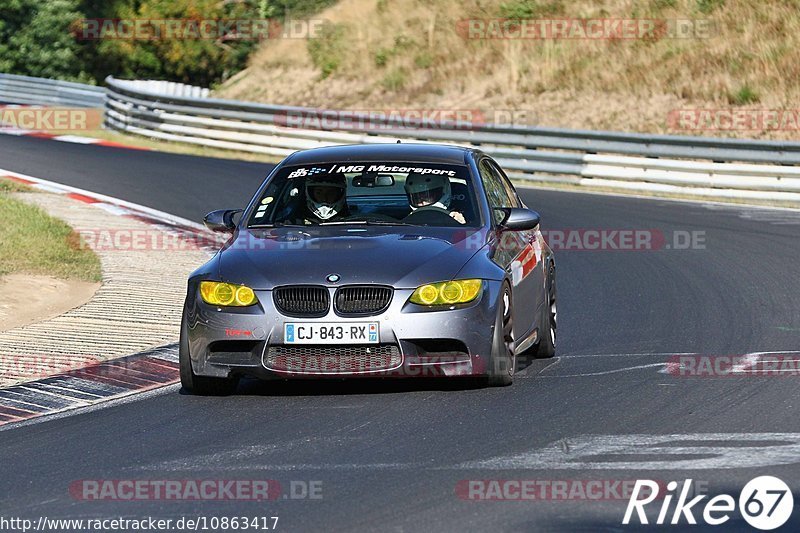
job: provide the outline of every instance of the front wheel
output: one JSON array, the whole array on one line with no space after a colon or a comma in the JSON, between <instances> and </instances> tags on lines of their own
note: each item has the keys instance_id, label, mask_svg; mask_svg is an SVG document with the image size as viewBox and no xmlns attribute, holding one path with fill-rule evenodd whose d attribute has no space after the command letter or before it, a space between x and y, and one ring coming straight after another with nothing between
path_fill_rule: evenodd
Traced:
<instances>
[{"instance_id":1,"label":"front wheel","mask_svg":"<svg viewBox=\"0 0 800 533\"><path fill-rule=\"evenodd\" d=\"M509 287L504 284L495 324L492 349L490 374L487 381L490 386L506 386L512 383L516 365L516 358L513 345L513 316L512 295Z\"/></svg>"},{"instance_id":2,"label":"front wheel","mask_svg":"<svg viewBox=\"0 0 800 533\"><path fill-rule=\"evenodd\" d=\"M540 339L536 347L534 355L538 358L550 358L555 355L555 351L557 331L557 294L556 287L555 266L551 264L548 271L547 298L545 316L542 324L539 329L540 335Z\"/></svg>"}]
</instances>

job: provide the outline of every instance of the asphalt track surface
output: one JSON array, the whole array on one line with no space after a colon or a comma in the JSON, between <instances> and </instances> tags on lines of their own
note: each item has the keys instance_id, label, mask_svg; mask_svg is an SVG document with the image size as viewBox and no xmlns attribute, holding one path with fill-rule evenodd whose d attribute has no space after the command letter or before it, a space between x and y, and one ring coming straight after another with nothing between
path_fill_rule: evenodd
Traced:
<instances>
[{"instance_id":1,"label":"asphalt track surface","mask_svg":"<svg viewBox=\"0 0 800 533\"><path fill-rule=\"evenodd\" d=\"M788 483L800 503L800 376L685 377L664 372L673 354L732 355L771 351L796 351L800 345L800 240L800 213L524 189L525 202L541 213L544 229L657 229L670 239L673 231L704 232L704 249L640 251L557 251L560 333L557 359L525 363L512 387L499 389L466 388L445 382L351 382L291 384L244 383L234 397L212 398L184 395L175 386L122 403L0 432L0 516L64 518L222 516L280 516L278 531L331 531L634 530L620 525L626 500L508 501L469 501L455 488L466 480L629 480L644 478L662 481L694 479L711 494L728 493L736 498L747 481L759 475L776 475ZM269 169L267 165L0 136L0 167L130 200L195 220L214 208L242 206ZM212 501L82 501L69 494L70 483L86 480L278 479L285 494L292 480L322 482L322 499L281 498L272 502ZM676 453L648 449L653 437L665 436ZM722 530L749 529L736 510ZM796 510L785 529L797 529L800 513ZM607 443L629 443L628 449L608 451ZM660 503L647 508L652 523Z\"/></svg>"}]
</instances>

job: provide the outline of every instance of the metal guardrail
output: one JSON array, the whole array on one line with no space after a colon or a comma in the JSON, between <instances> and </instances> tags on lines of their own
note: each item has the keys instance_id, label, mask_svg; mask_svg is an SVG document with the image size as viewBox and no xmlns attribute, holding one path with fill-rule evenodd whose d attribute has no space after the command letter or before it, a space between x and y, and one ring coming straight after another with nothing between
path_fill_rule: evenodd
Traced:
<instances>
[{"instance_id":1,"label":"metal guardrail","mask_svg":"<svg viewBox=\"0 0 800 533\"><path fill-rule=\"evenodd\" d=\"M181 83L159 80L128 80L123 82L131 88L142 90L161 95L186 97L189 98L205 98L209 97L210 89Z\"/></svg>"},{"instance_id":2,"label":"metal guardrail","mask_svg":"<svg viewBox=\"0 0 800 533\"><path fill-rule=\"evenodd\" d=\"M107 89L19 76L0 75L0 102L10 89L39 85L35 104L47 98L74 96L74 102L105 102L105 123L108 128L152 138L283 157L297 150L340 144L397 142L403 140L477 146L496 158L512 177L519 179L687 194L694 196L773 200L800 203L800 142L727 139L692 136L659 135L550 128L444 122L411 124L406 120L383 116L209 98L207 89L165 82L106 79ZM345 116L349 127L337 127ZM28 103L23 93L17 103Z\"/></svg>"},{"instance_id":3,"label":"metal guardrail","mask_svg":"<svg viewBox=\"0 0 800 533\"><path fill-rule=\"evenodd\" d=\"M287 127L293 123L323 125L342 121L342 112L209 98L200 99L142 89L133 83L109 78L106 124L114 129L161 139L272 155L282 157L296 150L339 144L395 142L400 139L422 142L442 142L478 146L493 156L516 178L520 179L678 193L703 196L800 202L800 165L800 150L800 143L590 131L483 124L470 125L440 122L431 127L403 124L384 116L377 117L356 113L346 115L351 125L345 130Z\"/></svg>"},{"instance_id":4,"label":"metal guardrail","mask_svg":"<svg viewBox=\"0 0 800 533\"><path fill-rule=\"evenodd\" d=\"M0 103L32 105L100 108L104 106L106 89L102 87L97 87L84 84L9 74L0 74Z\"/></svg>"}]
</instances>

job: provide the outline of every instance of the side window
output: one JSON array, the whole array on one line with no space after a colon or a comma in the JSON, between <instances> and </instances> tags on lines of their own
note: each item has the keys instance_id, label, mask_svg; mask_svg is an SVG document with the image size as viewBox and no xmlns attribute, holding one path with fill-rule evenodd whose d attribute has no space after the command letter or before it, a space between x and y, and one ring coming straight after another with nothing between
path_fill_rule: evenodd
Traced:
<instances>
[{"instance_id":1,"label":"side window","mask_svg":"<svg viewBox=\"0 0 800 533\"><path fill-rule=\"evenodd\" d=\"M483 159L478 166L490 208L513 207L517 206L516 198L510 197L501 177L491 166L487 159ZM504 216L501 212L493 210L492 215L495 223L500 223Z\"/></svg>"},{"instance_id":2,"label":"side window","mask_svg":"<svg viewBox=\"0 0 800 533\"><path fill-rule=\"evenodd\" d=\"M504 173L494 162L490 162L489 164L493 171L499 178L504 187L507 194L511 202L511 207L521 207L519 199L511 183Z\"/></svg>"}]
</instances>

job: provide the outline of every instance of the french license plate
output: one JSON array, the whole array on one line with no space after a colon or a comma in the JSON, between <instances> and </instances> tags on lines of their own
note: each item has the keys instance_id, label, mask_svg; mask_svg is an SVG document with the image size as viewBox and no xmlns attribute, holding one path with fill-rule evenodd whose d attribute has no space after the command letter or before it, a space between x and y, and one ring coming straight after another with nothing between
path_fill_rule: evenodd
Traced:
<instances>
[{"instance_id":1,"label":"french license plate","mask_svg":"<svg viewBox=\"0 0 800 533\"><path fill-rule=\"evenodd\" d=\"M379 340L379 326L377 322L359 322L355 323L284 323L284 344L377 344Z\"/></svg>"}]
</instances>

